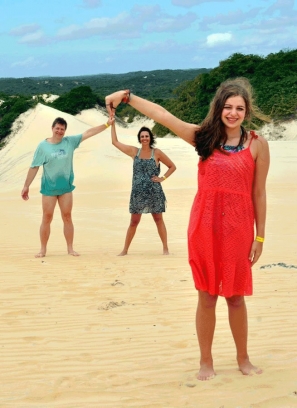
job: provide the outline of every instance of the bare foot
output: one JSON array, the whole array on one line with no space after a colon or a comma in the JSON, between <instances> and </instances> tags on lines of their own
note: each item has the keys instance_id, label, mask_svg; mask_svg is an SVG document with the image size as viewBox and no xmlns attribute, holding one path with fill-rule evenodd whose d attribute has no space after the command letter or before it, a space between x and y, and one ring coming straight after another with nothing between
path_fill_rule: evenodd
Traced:
<instances>
[{"instance_id":1,"label":"bare foot","mask_svg":"<svg viewBox=\"0 0 297 408\"><path fill-rule=\"evenodd\" d=\"M163 255L169 255L169 250L167 249L163 249Z\"/></svg>"},{"instance_id":2,"label":"bare foot","mask_svg":"<svg viewBox=\"0 0 297 408\"><path fill-rule=\"evenodd\" d=\"M247 375L260 374L264 371L263 370L251 364L251 363L248 358L247 359L239 360L238 361L239 370L241 371L243 375Z\"/></svg>"},{"instance_id":3,"label":"bare foot","mask_svg":"<svg viewBox=\"0 0 297 408\"><path fill-rule=\"evenodd\" d=\"M197 375L197 379L201 381L205 381L210 380L214 378L216 374L213 368L212 364L201 364L200 370L199 371Z\"/></svg>"},{"instance_id":4,"label":"bare foot","mask_svg":"<svg viewBox=\"0 0 297 408\"><path fill-rule=\"evenodd\" d=\"M45 257L45 253L40 251L39 253L35 255L35 258L40 258Z\"/></svg>"},{"instance_id":5,"label":"bare foot","mask_svg":"<svg viewBox=\"0 0 297 408\"><path fill-rule=\"evenodd\" d=\"M119 254L116 256L123 256L127 255L127 251L124 250Z\"/></svg>"},{"instance_id":6,"label":"bare foot","mask_svg":"<svg viewBox=\"0 0 297 408\"><path fill-rule=\"evenodd\" d=\"M68 254L74 256L80 256L80 254L73 250L69 251L68 250Z\"/></svg>"}]
</instances>

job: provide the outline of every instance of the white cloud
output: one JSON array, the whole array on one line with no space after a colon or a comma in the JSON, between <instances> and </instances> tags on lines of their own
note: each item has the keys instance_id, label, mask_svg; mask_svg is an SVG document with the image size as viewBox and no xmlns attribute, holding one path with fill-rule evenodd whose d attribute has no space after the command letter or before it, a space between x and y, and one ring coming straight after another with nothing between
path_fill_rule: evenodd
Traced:
<instances>
[{"instance_id":1,"label":"white cloud","mask_svg":"<svg viewBox=\"0 0 297 408\"><path fill-rule=\"evenodd\" d=\"M206 42L209 47L211 47L222 44L223 43L230 42L232 39L232 34L230 33L215 33L217 34L212 34L208 36L207 35L207 40Z\"/></svg>"},{"instance_id":2,"label":"white cloud","mask_svg":"<svg viewBox=\"0 0 297 408\"><path fill-rule=\"evenodd\" d=\"M145 33L172 32L180 32L187 29L198 18L195 13L189 12L183 15L172 16L166 13L162 12L159 6L143 6L135 5L130 13L123 12L113 17L102 17L94 18L86 22L82 25L73 24L60 29L55 36L55 40L60 41L65 41L90 38L94 36L111 39L120 40L140 38Z\"/></svg>"},{"instance_id":3,"label":"white cloud","mask_svg":"<svg viewBox=\"0 0 297 408\"><path fill-rule=\"evenodd\" d=\"M267 14L272 14L275 12L277 12L282 15L288 15L296 14L296 11L294 11L294 0L277 0L275 3L270 6L267 10Z\"/></svg>"},{"instance_id":4,"label":"white cloud","mask_svg":"<svg viewBox=\"0 0 297 408\"><path fill-rule=\"evenodd\" d=\"M128 13L122 13L117 16L112 18L93 18L82 26L76 25L71 25L59 30L56 36L56 40L60 41L81 39L85 38L89 38L93 36L101 36L107 38L123 39L124 38L134 38L138 37L141 30L141 21L132 19Z\"/></svg>"},{"instance_id":5,"label":"white cloud","mask_svg":"<svg viewBox=\"0 0 297 408\"><path fill-rule=\"evenodd\" d=\"M50 40L45 37L44 33L40 30L33 33L25 35L19 40L20 43L24 43L30 45L41 45L49 43Z\"/></svg>"},{"instance_id":6,"label":"white cloud","mask_svg":"<svg viewBox=\"0 0 297 408\"><path fill-rule=\"evenodd\" d=\"M27 25L23 25L16 27L11 30L9 34L14 36L19 37L18 41L20 44L35 45L43 45L47 44L51 42L50 38L45 36L45 35L38 24L29 24Z\"/></svg>"},{"instance_id":7,"label":"white cloud","mask_svg":"<svg viewBox=\"0 0 297 408\"><path fill-rule=\"evenodd\" d=\"M33 33L39 30L40 30L40 26L37 24L30 24L26 25L23 25L13 28L10 32L11 35L18 36L22 36Z\"/></svg>"},{"instance_id":8,"label":"white cloud","mask_svg":"<svg viewBox=\"0 0 297 408\"><path fill-rule=\"evenodd\" d=\"M297 18L297 13L295 12L290 15L285 15L273 17L267 16L265 15L263 19L261 20L247 22L242 25L242 29L266 30L267 29L277 29L287 33L291 29L294 33L296 32Z\"/></svg>"},{"instance_id":9,"label":"white cloud","mask_svg":"<svg viewBox=\"0 0 297 408\"><path fill-rule=\"evenodd\" d=\"M248 21L253 21L260 13L264 9L258 8L254 8L248 11L237 10L223 14L219 14L212 16L204 17L200 25L200 29L209 30L209 25L226 25L224 26L236 25L240 22L241 25Z\"/></svg>"}]
</instances>

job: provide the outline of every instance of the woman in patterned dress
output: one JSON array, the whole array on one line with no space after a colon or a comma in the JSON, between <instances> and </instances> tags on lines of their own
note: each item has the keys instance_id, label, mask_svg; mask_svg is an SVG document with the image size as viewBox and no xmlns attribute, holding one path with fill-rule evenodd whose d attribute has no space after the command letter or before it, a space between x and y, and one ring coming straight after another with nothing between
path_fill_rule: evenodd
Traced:
<instances>
[{"instance_id":1,"label":"woman in patterned dress","mask_svg":"<svg viewBox=\"0 0 297 408\"><path fill-rule=\"evenodd\" d=\"M142 214L151 213L156 224L159 235L163 245L163 254L168 255L167 233L162 214L165 210L166 200L161 184L166 179L177 169L174 163L159 149L154 149L155 141L154 136L149 128L143 126L139 131L137 136L142 148L139 148L122 143L118 140L116 132L115 123L113 123L111 130L112 144L133 159L133 175L132 186L129 209L131 216L130 224L127 231L124 247L119 256L127 255L129 247L136 232L137 227L141 219ZM160 163L165 164L168 168L164 175L160 178Z\"/></svg>"},{"instance_id":2,"label":"woman in patterned dress","mask_svg":"<svg viewBox=\"0 0 297 408\"><path fill-rule=\"evenodd\" d=\"M265 120L269 119L260 113L253 104L252 89L248 80L243 77L223 82L214 96L207 116L200 126L182 121L160 106L130 93L130 91L118 91L105 98L108 111L113 115L113 109L121 102L128 103L143 114L166 127L195 148L199 156L198 171L198 191L192 207L188 231L189 261L198 295L198 303L196 315L196 327L200 353L200 369L196 377L202 381L212 379L215 375L212 354L212 345L216 321L215 310L218 296L224 296L228 305L229 322L237 353L236 358L239 369L244 375L261 374L262 370L253 365L250 361L247 349L248 325L246 305L244 296L252 295L252 279L251 268L258 260L262 252L265 232L266 208L266 180L269 167L269 149L267 141L253 132L245 129L242 124L244 120L249 120L254 116Z\"/></svg>"}]
</instances>

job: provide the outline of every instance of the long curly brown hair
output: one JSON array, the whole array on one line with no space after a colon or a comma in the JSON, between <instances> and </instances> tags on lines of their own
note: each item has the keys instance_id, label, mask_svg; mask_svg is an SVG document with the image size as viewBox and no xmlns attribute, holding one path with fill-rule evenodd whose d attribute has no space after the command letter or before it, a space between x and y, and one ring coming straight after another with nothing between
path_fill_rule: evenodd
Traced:
<instances>
[{"instance_id":1,"label":"long curly brown hair","mask_svg":"<svg viewBox=\"0 0 297 408\"><path fill-rule=\"evenodd\" d=\"M266 121L270 121L268 117L260 112L258 108L253 103L252 87L247 78L240 77L234 79L225 81L219 86L213 99L210 104L210 108L208 113L201 125L195 136L195 142L196 150L201 159L205 160L213 153L214 149L220 149L220 143L224 144L227 140L227 136L224 125L221 119L221 115L227 99L236 96L241 96L245 102L246 111L245 120L250 122L253 116ZM244 143L248 137L247 132L242 125L239 145Z\"/></svg>"}]
</instances>

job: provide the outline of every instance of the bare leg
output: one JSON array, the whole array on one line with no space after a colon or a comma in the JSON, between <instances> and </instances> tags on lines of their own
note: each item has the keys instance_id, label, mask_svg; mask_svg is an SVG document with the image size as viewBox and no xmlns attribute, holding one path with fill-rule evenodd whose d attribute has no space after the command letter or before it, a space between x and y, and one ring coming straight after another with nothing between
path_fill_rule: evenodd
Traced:
<instances>
[{"instance_id":1,"label":"bare leg","mask_svg":"<svg viewBox=\"0 0 297 408\"><path fill-rule=\"evenodd\" d=\"M43 213L42 222L40 228L40 239L41 245L40 252L34 256L37 258L42 257L46 256L47 246L48 241L50 234L50 225L53 218L53 215L57 200L57 196L48 196L42 195L42 207Z\"/></svg>"},{"instance_id":2,"label":"bare leg","mask_svg":"<svg viewBox=\"0 0 297 408\"><path fill-rule=\"evenodd\" d=\"M127 231L124 246L124 248L120 254L117 255L119 256L123 256L127 255L129 247L133 239L136 232L137 227L141 219L142 214L131 214L131 217L130 224Z\"/></svg>"},{"instance_id":3,"label":"bare leg","mask_svg":"<svg viewBox=\"0 0 297 408\"><path fill-rule=\"evenodd\" d=\"M200 369L197 375L198 380L202 380L203 381L212 379L215 375L211 350L214 334L216 320L215 311L218 295L212 296L208 292L200 291L198 293L199 298L196 316L196 326L197 334L200 350Z\"/></svg>"},{"instance_id":4,"label":"bare leg","mask_svg":"<svg viewBox=\"0 0 297 408\"><path fill-rule=\"evenodd\" d=\"M237 352L237 360L240 371L245 375L250 375L254 373L261 374L262 370L252 365L249 359L247 348L248 329L247 312L245 301L243 296L234 296L226 299L228 307L229 316L229 320L230 326L235 343Z\"/></svg>"},{"instance_id":5,"label":"bare leg","mask_svg":"<svg viewBox=\"0 0 297 408\"><path fill-rule=\"evenodd\" d=\"M152 215L156 224L158 231L158 233L161 239L163 246L163 254L165 255L169 255L169 253L167 241L167 232L164 221L162 215L162 213L153 213Z\"/></svg>"},{"instance_id":6,"label":"bare leg","mask_svg":"<svg viewBox=\"0 0 297 408\"><path fill-rule=\"evenodd\" d=\"M71 210L72 212L73 199L72 192L70 193L66 193L60 196L58 196L58 201L61 212L62 219L64 224L64 235L66 240L67 246L68 254L74 256L80 256L77 252L73 250L74 228L72 220Z\"/></svg>"}]
</instances>

